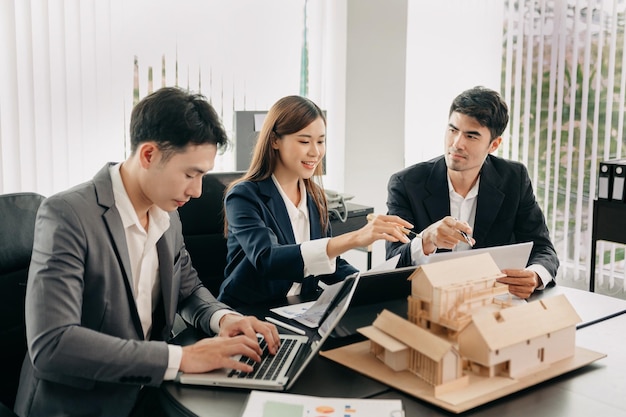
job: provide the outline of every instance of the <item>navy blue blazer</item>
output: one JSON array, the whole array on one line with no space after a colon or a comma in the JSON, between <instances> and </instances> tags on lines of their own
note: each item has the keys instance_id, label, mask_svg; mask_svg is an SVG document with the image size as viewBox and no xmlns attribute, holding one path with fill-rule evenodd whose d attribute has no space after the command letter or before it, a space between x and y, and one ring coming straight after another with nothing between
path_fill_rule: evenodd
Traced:
<instances>
[{"instance_id":1,"label":"navy blue blazer","mask_svg":"<svg viewBox=\"0 0 626 417\"><path fill-rule=\"evenodd\" d=\"M476 242L475 248L488 247L530 241L534 242L528 264L540 264L555 278L559 264L556 252L550 239L544 216L536 201L528 173L523 164L488 155L482 167L481 171L473 236ZM440 156L429 161L416 164L391 176L388 185L388 213L400 216L414 225L416 231L420 231L450 214L450 204L447 177L447 168L444 157ZM410 243L386 242L386 258L401 254L398 266L411 266Z\"/></svg>"},{"instance_id":2,"label":"navy blue blazer","mask_svg":"<svg viewBox=\"0 0 626 417\"><path fill-rule=\"evenodd\" d=\"M300 245L296 243L292 227L284 201L272 179L269 178L258 182L246 181L239 183L228 192L225 198L225 213L228 223L227 245L228 249L225 271L225 280L222 284L218 299L233 307L262 303L284 298L294 282L303 282L301 294L305 296L315 293L319 279L328 284L340 281L357 270L339 256L336 261L336 270L334 274L304 277L304 263L300 249ZM310 195L306 195L309 214L311 240L332 236L331 232L323 233L319 219L319 212Z\"/></svg>"}]
</instances>

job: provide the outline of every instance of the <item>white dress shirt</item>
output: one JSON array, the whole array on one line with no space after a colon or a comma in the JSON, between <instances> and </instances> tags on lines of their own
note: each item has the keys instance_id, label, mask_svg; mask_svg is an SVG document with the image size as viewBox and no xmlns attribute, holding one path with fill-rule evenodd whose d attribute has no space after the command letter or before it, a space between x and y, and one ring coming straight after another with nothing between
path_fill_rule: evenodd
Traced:
<instances>
[{"instance_id":1,"label":"white dress shirt","mask_svg":"<svg viewBox=\"0 0 626 417\"><path fill-rule=\"evenodd\" d=\"M141 322L145 340L149 339L152 328L152 316L153 310L158 303L158 298L160 294L160 283L158 273L159 261L156 246L157 242L169 227L169 217L168 213L155 206L151 207L148 213L149 225L147 232L142 226L127 193L122 181L120 171L121 164L116 164L109 169L112 181L115 203L121 217L125 232L131 266L131 273L133 284L133 293ZM179 369L182 358L182 347L168 344L169 355L168 364L164 379L171 380L175 378Z\"/></svg>"},{"instance_id":2,"label":"white dress shirt","mask_svg":"<svg viewBox=\"0 0 626 417\"><path fill-rule=\"evenodd\" d=\"M450 211L451 216L461 221L465 221L473 230L475 221L478 193L480 180L480 176L465 198L456 192L448 174L447 178L449 191ZM414 265L418 265L424 263L428 254L424 254L422 246L422 239L414 238L411 243L411 255ZM539 277L541 282L537 289L543 289L553 278L544 266L536 264L528 266L526 269L536 272ZM453 251L468 250L472 248L466 242L460 241L453 249Z\"/></svg>"},{"instance_id":3,"label":"white dress shirt","mask_svg":"<svg viewBox=\"0 0 626 417\"><path fill-rule=\"evenodd\" d=\"M295 239L297 244L300 244L300 249L304 264L303 276L306 277L312 275L314 276L334 273L336 269L336 258L329 259L326 249L329 238L324 238L311 240L310 235L310 227L306 188L303 180L299 180L300 197L300 202L297 206L290 200L272 173L272 179L284 201L289 216ZM294 282L287 295L300 295L301 283Z\"/></svg>"}]
</instances>

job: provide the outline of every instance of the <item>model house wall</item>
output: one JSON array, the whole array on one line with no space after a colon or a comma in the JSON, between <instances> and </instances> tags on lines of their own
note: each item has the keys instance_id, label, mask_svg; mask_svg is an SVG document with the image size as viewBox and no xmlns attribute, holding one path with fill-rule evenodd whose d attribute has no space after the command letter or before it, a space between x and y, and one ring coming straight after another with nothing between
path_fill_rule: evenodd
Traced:
<instances>
[{"instance_id":1,"label":"model house wall","mask_svg":"<svg viewBox=\"0 0 626 417\"><path fill-rule=\"evenodd\" d=\"M521 377L539 367L545 366L574 354L576 325L581 319L563 294L556 297L544 299L518 306L507 308L497 312L480 312L473 315L471 324L458 335L458 345L461 355L470 362L477 370L483 367L490 377L498 374L515 378Z\"/></svg>"},{"instance_id":2,"label":"model house wall","mask_svg":"<svg viewBox=\"0 0 626 417\"><path fill-rule=\"evenodd\" d=\"M412 294L409 300L409 320L427 329L434 324L455 331L459 331L469 323L473 310L493 303L494 296L508 293L508 286L498 283L496 279L505 276L501 271L488 253L469 256L420 266L409 278L412 282Z\"/></svg>"},{"instance_id":3,"label":"model house wall","mask_svg":"<svg viewBox=\"0 0 626 417\"><path fill-rule=\"evenodd\" d=\"M420 377L433 385L438 385L458 379L462 376L462 363L459 353L453 344L419 327L405 319L387 310L383 310L371 326L358 330L371 340L370 351L391 368L397 371L406 369Z\"/></svg>"}]
</instances>

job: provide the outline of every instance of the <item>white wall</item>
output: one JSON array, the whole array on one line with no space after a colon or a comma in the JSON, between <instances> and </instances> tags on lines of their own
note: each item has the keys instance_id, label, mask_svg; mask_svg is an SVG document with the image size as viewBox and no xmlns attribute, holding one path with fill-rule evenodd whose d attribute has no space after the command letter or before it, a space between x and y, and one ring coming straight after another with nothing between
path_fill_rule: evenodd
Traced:
<instances>
[{"instance_id":1,"label":"white wall","mask_svg":"<svg viewBox=\"0 0 626 417\"><path fill-rule=\"evenodd\" d=\"M324 6L326 17L324 21L326 25L324 29L325 38L322 44L325 50L322 54L326 59L322 64L323 78L321 103L325 103L327 111L327 134L326 175L324 179L324 186L329 189L345 191L344 179L345 143L345 128L346 94L345 87L347 36L347 0L326 0Z\"/></svg>"},{"instance_id":2,"label":"white wall","mask_svg":"<svg viewBox=\"0 0 626 417\"><path fill-rule=\"evenodd\" d=\"M377 213L386 213L387 182L391 174L414 163L429 159L442 153L444 135L450 102L460 92L477 84L499 90L501 69L501 50L503 6L499 0L447 0L443 2L422 2L406 0L346 0L345 17L338 12L336 18L345 20L346 45L345 58L345 72L335 75L335 93L339 98L337 104L345 103L345 133L343 178L332 178L333 187L356 196L354 202L374 207ZM373 249L373 265L384 261L384 242L375 242ZM361 252L346 254L347 259L357 267L363 267L364 256ZM338 80L345 82L345 98L341 89ZM337 175L334 163L328 174ZM336 151L329 146L329 153Z\"/></svg>"},{"instance_id":3,"label":"white wall","mask_svg":"<svg viewBox=\"0 0 626 417\"><path fill-rule=\"evenodd\" d=\"M500 91L502 56L503 1L499 0L447 0L427 2L409 1L407 38L406 123L405 166L439 156L443 151L443 136L447 124L449 107L453 99L462 91L477 85L482 85Z\"/></svg>"},{"instance_id":4,"label":"white wall","mask_svg":"<svg viewBox=\"0 0 626 417\"><path fill-rule=\"evenodd\" d=\"M364 1L360 0L347 0L347 41L345 78L346 82L346 114L344 180L346 192L356 195L354 202L372 205L377 213L386 213L386 186L390 175L403 166L404 143L406 43L407 0ZM384 242L376 242L374 248L374 266L384 259Z\"/></svg>"}]
</instances>

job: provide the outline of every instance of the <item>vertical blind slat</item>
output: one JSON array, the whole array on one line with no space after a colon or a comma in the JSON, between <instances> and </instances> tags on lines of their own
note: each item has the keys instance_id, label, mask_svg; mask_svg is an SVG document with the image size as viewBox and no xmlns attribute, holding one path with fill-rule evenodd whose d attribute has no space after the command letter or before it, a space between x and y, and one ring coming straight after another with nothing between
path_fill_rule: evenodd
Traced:
<instances>
[{"instance_id":1,"label":"vertical blind slat","mask_svg":"<svg viewBox=\"0 0 626 417\"><path fill-rule=\"evenodd\" d=\"M52 138L50 60L48 16L48 2L44 0L31 0L33 26L39 30L32 31L33 37L32 41L33 47L33 65L35 69L33 79L33 89L37 92L34 104L35 119L33 142L38 137L37 144L32 151L33 158L33 164L28 171L34 176L33 181L37 184L36 189L45 190L44 194L50 193L52 189L52 180L54 172L50 169L50 165L35 163L39 160L49 156L52 150L51 136Z\"/></svg>"},{"instance_id":2,"label":"vertical blind slat","mask_svg":"<svg viewBox=\"0 0 626 417\"><path fill-rule=\"evenodd\" d=\"M542 104L543 84L542 80L544 59L545 41L546 36L544 23L545 7L545 0L540 0L539 11L539 27L537 60L537 76L534 82L536 88L535 117L534 153L533 158L534 162L533 166L532 175L533 184L540 185L539 172L540 158L541 136L542 110ZM534 191L538 194L538 189Z\"/></svg>"},{"instance_id":3,"label":"vertical blind slat","mask_svg":"<svg viewBox=\"0 0 626 417\"><path fill-rule=\"evenodd\" d=\"M30 3L29 1L15 2L15 11L16 21L21 22L16 28L17 71L16 76L18 120L18 133L20 140L18 146L18 151L16 160L18 164L17 169L21 187L32 189L36 187L34 170L35 164L34 141L35 132L32 120L35 120L34 105L34 91L33 80L34 76L33 57L32 17Z\"/></svg>"},{"instance_id":4,"label":"vertical blind slat","mask_svg":"<svg viewBox=\"0 0 626 417\"><path fill-rule=\"evenodd\" d=\"M510 115L513 123L511 139L511 152L509 153L509 157L515 160L519 160L520 122L522 110L521 102L522 90L521 88L515 88L513 98L513 105L512 103L513 114ZM525 42L524 41L524 31L525 27L523 19L523 13L519 12L516 15L519 20L518 25L519 30L516 44L515 65L515 73L514 82L516 86L522 86L523 64L523 56Z\"/></svg>"},{"instance_id":5,"label":"vertical blind slat","mask_svg":"<svg viewBox=\"0 0 626 417\"><path fill-rule=\"evenodd\" d=\"M0 6L0 47L3 52L4 61L0 68L0 108L0 185L5 193L19 191L19 185L15 180L19 175L18 141L13 138L19 138L19 114L17 110L17 85L15 81L17 77L17 42L16 25L22 22L16 22L15 1L1 1Z\"/></svg>"},{"instance_id":6,"label":"vertical blind slat","mask_svg":"<svg viewBox=\"0 0 626 417\"><path fill-rule=\"evenodd\" d=\"M591 35L592 13L588 13L585 22L586 27L584 44L583 65L582 95L581 108L580 136L578 150L578 170L576 194L581 197L584 193L586 165L586 146L589 104L590 84L591 52ZM579 225L583 224L583 218L588 217L590 213L589 211L585 217L583 211L589 207L583 207L583 198L576 198L575 224ZM575 241L579 242L583 242L583 236L587 237L584 241L585 247L589 247L590 239L590 234L583 235L580 227L575 227ZM574 250L573 259L577 260L581 259L581 247L584 245L575 245ZM581 269L580 262L573 262L576 278L578 279ZM587 271L589 268L582 268L582 271Z\"/></svg>"},{"instance_id":7,"label":"vertical blind slat","mask_svg":"<svg viewBox=\"0 0 626 417\"><path fill-rule=\"evenodd\" d=\"M534 11L536 8L536 4L535 0L531 0L530 9L531 16L528 23L528 31L526 45L526 56L523 64L525 80L523 117L522 126L523 131L522 138L522 155L521 160L527 167L529 162L530 130L531 100L532 95L533 77L532 71L533 65L533 60L535 32Z\"/></svg>"},{"instance_id":8,"label":"vertical blind slat","mask_svg":"<svg viewBox=\"0 0 626 417\"><path fill-rule=\"evenodd\" d=\"M516 22L515 5L511 2L510 2L506 11L507 17L505 20L507 26L505 48L505 59L504 63L505 67L503 94L503 98L507 103L511 103L511 93L513 86L512 78L513 70L513 51L515 47L514 44L514 29ZM505 157L509 155L510 143L509 141L504 141L503 146L501 146L501 155L505 156ZM510 124L507 128L508 135L510 136L511 132Z\"/></svg>"},{"instance_id":9,"label":"vertical blind slat","mask_svg":"<svg viewBox=\"0 0 626 417\"><path fill-rule=\"evenodd\" d=\"M70 121L67 116L68 112L68 89L66 73L66 34L64 2L48 2L49 22L49 37L50 51L54 51L50 56L50 61L51 133L50 141L53 144L49 160L49 169L54 173L51 190L41 191L46 195L51 194L54 190L58 190L70 181L71 175L69 165L69 126Z\"/></svg>"},{"instance_id":10,"label":"vertical blind slat","mask_svg":"<svg viewBox=\"0 0 626 417\"><path fill-rule=\"evenodd\" d=\"M600 117L602 102L601 102L603 63L603 54L605 38L605 32L602 27L599 31L596 59L595 62L595 73L596 75L594 85L595 94L594 95L594 103L593 126L595 127L600 125ZM588 213L593 213L593 199L596 193L597 161L598 157L599 129L593 127L592 134L591 163L590 175L591 181L588 209ZM603 246L597 246L597 253L602 253ZM588 269L590 267L589 260L586 264ZM598 276L598 284L602 278ZM602 259L596 265L601 265Z\"/></svg>"},{"instance_id":11,"label":"vertical blind slat","mask_svg":"<svg viewBox=\"0 0 626 417\"><path fill-rule=\"evenodd\" d=\"M77 183L85 180L84 173L84 167L83 118L82 88L81 45L81 41L78 35L81 31L80 18L80 0L66 0L64 9L65 39L65 59L66 111L65 116L67 120L67 146L69 178Z\"/></svg>"},{"instance_id":12,"label":"vertical blind slat","mask_svg":"<svg viewBox=\"0 0 626 417\"><path fill-rule=\"evenodd\" d=\"M569 108L567 132L567 145L564 150L565 166L565 206L563 212L563 236L569 236L571 209L572 169L572 165L574 146L574 138L576 131L575 127L576 123L576 110L578 90L577 77L578 71L579 33L580 19L574 18L573 33L570 37L571 41L571 49L570 76L570 80L576 80L570 83L569 88ZM563 244L561 252L564 259L569 259L569 247L567 239L563 239ZM577 17L580 7L581 0L577 0L574 12Z\"/></svg>"},{"instance_id":13,"label":"vertical blind slat","mask_svg":"<svg viewBox=\"0 0 626 417\"><path fill-rule=\"evenodd\" d=\"M557 73L556 88L555 141L553 162L554 164L553 172L552 195L552 208L551 213L552 221L550 226L550 230L557 230L557 220L559 217L559 211L558 196L560 173L562 167L561 160L561 144L563 121L563 104L565 96L565 70L566 62L565 61L567 36L565 30L565 23L567 15L567 8L565 4L560 4L560 9L554 14L558 14L560 24L556 26L559 30L558 35Z\"/></svg>"}]
</instances>

